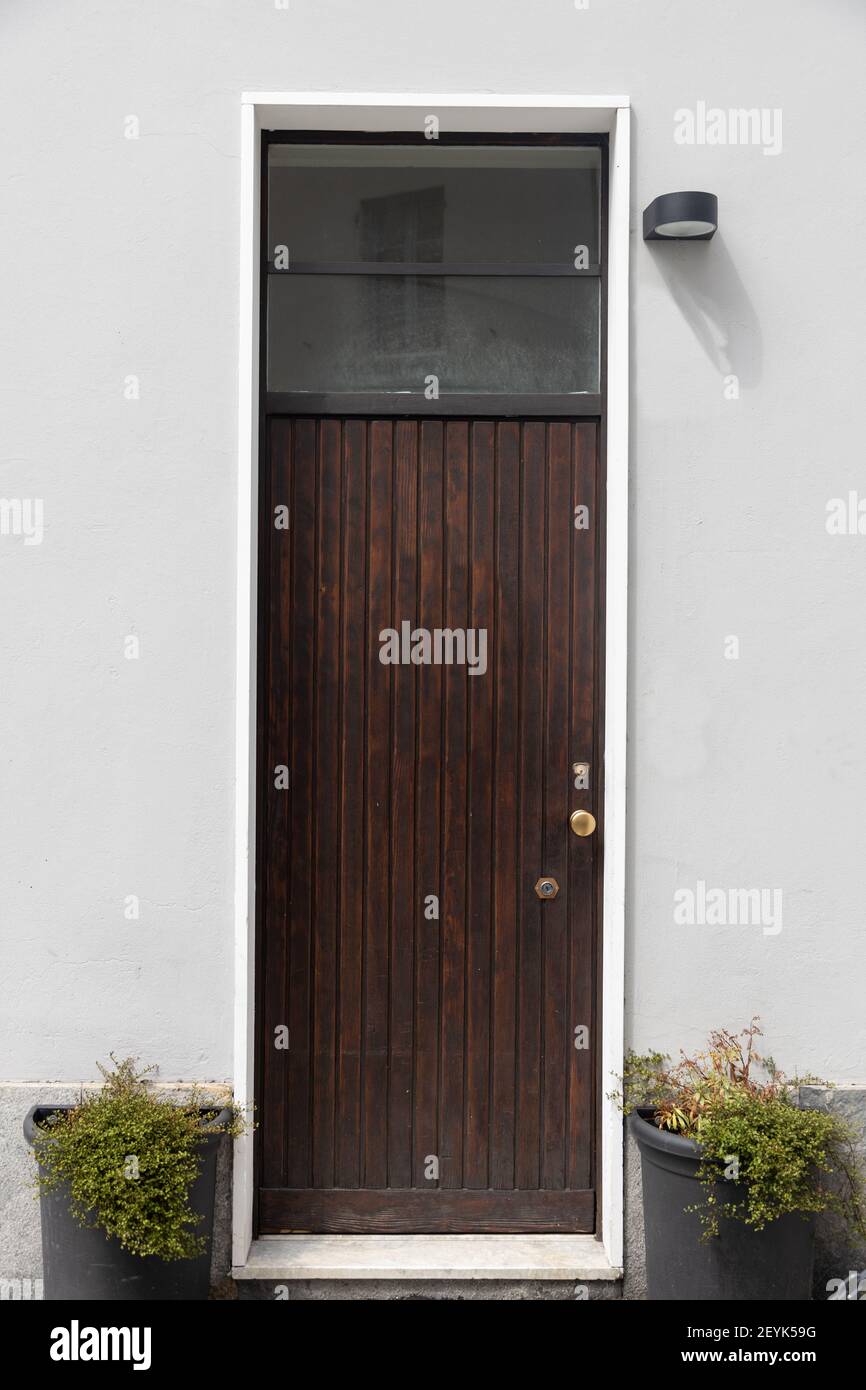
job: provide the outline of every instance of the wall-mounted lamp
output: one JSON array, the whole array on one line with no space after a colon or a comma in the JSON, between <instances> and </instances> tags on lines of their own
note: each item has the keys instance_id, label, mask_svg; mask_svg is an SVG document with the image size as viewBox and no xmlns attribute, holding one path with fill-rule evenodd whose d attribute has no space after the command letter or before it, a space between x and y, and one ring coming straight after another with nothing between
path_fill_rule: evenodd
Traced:
<instances>
[{"instance_id":1,"label":"wall-mounted lamp","mask_svg":"<svg viewBox=\"0 0 866 1390\"><path fill-rule=\"evenodd\" d=\"M709 192L686 191L665 194L655 198L645 210L643 216L643 240L710 240L715 233L718 225L718 198Z\"/></svg>"}]
</instances>

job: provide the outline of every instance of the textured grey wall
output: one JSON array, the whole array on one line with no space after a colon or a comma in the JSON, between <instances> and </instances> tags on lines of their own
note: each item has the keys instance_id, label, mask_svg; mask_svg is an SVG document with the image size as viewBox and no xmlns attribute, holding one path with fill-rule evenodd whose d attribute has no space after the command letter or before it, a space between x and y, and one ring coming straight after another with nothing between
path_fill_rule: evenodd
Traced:
<instances>
[{"instance_id":1,"label":"textured grey wall","mask_svg":"<svg viewBox=\"0 0 866 1390\"><path fill-rule=\"evenodd\" d=\"M866 761L866 648L860 639L866 537L827 534L826 502L866 485L860 418L864 317L863 50L866 16L859 0L728 0L722 3L573 0L442 0L434 7L411 0L290 0L286 11L269 0L7 0L0 15L4 70L0 148L4 187L0 369L4 414L0 495L44 500L43 544L1 535L5 656L0 847L5 944L2 1070L13 1079L81 1078L112 1048L159 1062L166 1079L230 1076L239 92L294 89L627 93L633 101L631 676L627 1027L636 1044L692 1045L715 1023L738 1025L759 1011L779 1061L849 1080L864 1075L861 804ZM700 881L721 889L782 888L783 930L674 924L674 893ZM720 195L721 232L710 246L647 246L640 240L640 210L658 192L706 187ZM782 146L676 144L674 112L700 104L782 110ZM127 376L140 378L140 400L123 399ZM127 635L140 638L140 660L124 659ZM739 660L724 658L729 635L740 638ZM127 116L139 119L140 139L124 138ZM739 377L740 399L724 398L729 375ZM140 918L123 916L128 896L140 898Z\"/></svg>"}]
</instances>

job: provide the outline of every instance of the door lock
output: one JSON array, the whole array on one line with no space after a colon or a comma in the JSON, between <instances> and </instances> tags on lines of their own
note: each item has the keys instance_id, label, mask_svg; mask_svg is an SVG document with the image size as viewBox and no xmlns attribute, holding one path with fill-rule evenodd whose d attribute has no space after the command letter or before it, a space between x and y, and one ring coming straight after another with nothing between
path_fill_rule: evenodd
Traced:
<instances>
[{"instance_id":1,"label":"door lock","mask_svg":"<svg viewBox=\"0 0 866 1390\"><path fill-rule=\"evenodd\" d=\"M559 884L555 879L549 878L540 878L535 885L535 891L538 897L543 900L549 900L555 898L559 891Z\"/></svg>"}]
</instances>

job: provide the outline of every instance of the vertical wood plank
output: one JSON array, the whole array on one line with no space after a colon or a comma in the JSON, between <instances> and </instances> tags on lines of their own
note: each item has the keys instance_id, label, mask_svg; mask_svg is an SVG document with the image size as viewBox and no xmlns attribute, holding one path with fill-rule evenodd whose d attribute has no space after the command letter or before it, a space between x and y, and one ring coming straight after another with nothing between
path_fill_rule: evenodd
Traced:
<instances>
[{"instance_id":1,"label":"vertical wood plank","mask_svg":"<svg viewBox=\"0 0 866 1390\"><path fill-rule=\"evenodd\" d=\"M568 741L570 622L570 559L574 529L571 508L571 424L556 421L548 426L548 461L546 575L544 757L545 772L543 822L544 861L541 872L556 878L561 890L556 899L541 904L543 940L542 1011L543 1015L542 1142L541 1186L558 1190L565 1187L567 1082L569 1058L568 1023L568 912L567 837L572 835L568 823L570 793L570 763Z\"/></svg>"},{"instance_id":2,"label":"vertical wood plank","mask_svg":"<svg viewBox=\"0 0 866 1390\"><path fill-rule=\"evenodd\" d=\"M340 743L340 664L342 477L342 432L340 420L322 420L318 437L316 642L314 767L313 908L311 973L312 981L312 1185L326 1188L334 1184L335 1136L337 923L340 909L338 890L340 879L339 831Z\"/></svg>"},{"instance_id":3,"label":"vertical wood plank","mask_svg":"<svg viewBox=\"0 0 866 1390\"><path fill-rule=\"evenodd\" d=\"M342 558L343 622L341 641L341 775L339 793L341 801L340 834L341 839L338 1015L339 1025L335 1180L337 1187L357 1187L361 1184L361 1089L362 1015L366 790L365 735L367 640L365 617L367 594L367 422L360 420L346 420L343 429L344 515Z\"/></svg>"},{"instance_id":4,"label":"vertical wood plank","mask_svg":"<svg viewBox=\"0 0 866 1390\"><path fill-rule=\"evenodd\" d=\"M591 1185L594 1126L595 1059L600 1041L596 1036L599 1016L595 1007L594 910L594 862L598 849L598 832L584 839L568 834L569 878L570 964L569 1032L580 1026L589 1027L589 1049L571 1049L568 1079L568 1151L567 1180L569 1188L586 1188ZM573 429L573 506L589 506L589 529L573 529L571 569L571 627L573 635L571 664L570 719L570 761L593 760L597 568L597 426L578 423ZM592 766L589 792L571 791L575 807L596 805L592 789L602 774L601 766Z\"/></svg>"},{"instance_id":5,"label":"vertical wood plank","mask_svg":"<svg viewBox=\"0 0 866 1390\"><path fill-rule=\"evenodd\" d=\"M291 523L292 487L292 430L290 421L274 420L270 430L270 465L267 492L262 504L266 507L265 535L270 573L270 611L267 631L266 704L263 765L265 822L263 985L263 1096L268 1118L262 1145L262 1184L277 1187L286 1181L288 1072L289 1050L276 1047L276 1029L288 1026L289 1012L288 990L287 927L289 881L291 787L281 792L274 787L274 767L290 761L289 707L292 529L275 530L274 506L287 506Z\"/></svg>"},{"instance_id":6,"label":"vertical wood plank","mask_svg":"<svg viewBox=\"0 0 866 1390\"><path fill-rule=\"evenodd\" d=\"M402 664L392 667L393 711L391 758L391 904L389 973L388 1186L409 1187L412 1183L412 1094L414 1026L414 997L415 865L414 845L417 666ZM397 421L394 434L394 626L399 632L404 621L411 623L410 632L417 627L417 507L418 421Z\"/></svg>"},{"instance_id":7,"label":"vertical wood plank","mask_svg":"<svg viewBox=\"0 0 866 1390\"><path fill-rule=\"evenodd\" d=\"M441 752L443 668L421 667L418 673L418 737L419 757L417 774L416 841L417 874L414 901L416 928L414 1129L413 1186L421 1187L437 1186L438 1179L425 1177L426 1159L439 1157L438 1099L440 935L442 928L442 888L441 865L442 759ZM420 426L418 519L419 525L419 624L431 631L443 625L443 461L444 427L440 421L423 421ZM438 898L437 916L428 916L424 907L428 898Z\"/></svg>"},{"instance_id":8,"label":"vertical wood plank","mask_svg":"<svg viewBox=\"0 0 866 1390\"><path fill-rule=\"evenodd\" d=\"M444 887L442 922L442 1024L440 1094L440 1175L442 1188L463 1187L463 1139L466 897L467 679L465 668L444 665L444 790L443 845ZM445 426L446 506L445 622L450 629L467 626L468 596L468 506L469 496L468 427L465 421L449 420Z\"/></svg>"},{"instance_id":9,"label":"vertical wood plank","mask_svg":"<svg viewBox=\"0 0 866 1390\"><path fill-rule=\"evenodd\" d=\"M532 421L523 425L520 515L521 539L520 576L520 823L518 993L517 1131L515 1181L520 1189L540 1186L540 1118L542 1051L541 1024L542 950L542 904L534 893L534 884L542 872L542 846L544 757L543 730L544 692L544 554L547 481L545 424Z\"/></svg>"},{"instance_id":10,"label":"vertical wood plank","mask_svg":"<svg viewBox=\"0 0 866 1390\"><path fill-rule=\"evenodd\" d=\"M310 1082L310 966L312 890L312 810L315 806L312 757L313 739L313 677L315 660L316 464L317 425L313 419L297 419L294 424L292 458L294 503L291 516L293 540L292 587L291 759L289 765L291 792L291 892L289 908L289 1092L287 1185L301 1188L311 1181Z\"/></svg>"},{"instance_id":11,"label":"vertical wood plank","mask_svg":"<svg viewBox=\"0 0 866 1390\"><path fill-rule=\"evenodd\" d=\"M492 930L494 934L492 978L493 1010L491 1125L491 1187L506 1189L515 1186L516 1017L517 871L519 852L518 807L518 706L519 702L518 585L520 459L520 426L511 420L497 425L495 521L495 609L493 623L495 639L495 700L493 828L494 872Z\"/></svg>"},{"instance_id":12,"label":"vertical wood plank","mask_svg":"<svg viewBox=\"0 0 866 1390\"><path fill-rule=\"evenodd\" d=\"M392 667L380 662L380 632L393 626L393 429L390 420L370 423L369 564L368 614L366 639L368 696L366 738L367 787L365 952L364 971L364 1143L363 1186L387 1187L388 1127L389 959L391 816Z\"/></svg>"},{"instance_id":13,"label":"vertical wood plank","mask_svg":"<svg viewBox=\"0 0 866 1390\"><path fill-rule=\"evenodd\" d=\"M491 1001L491 906L493 753L492 744L495 670L493 616L493 572L495 429L493 422L474 422L471 428L470 601L468 628L486 634L488 665L484 672L467 664L468 728L467 908L466 929L466 1092L464 1100L464 1187L486 1188L489 1180Z\"/></svg>"}]
</instances>

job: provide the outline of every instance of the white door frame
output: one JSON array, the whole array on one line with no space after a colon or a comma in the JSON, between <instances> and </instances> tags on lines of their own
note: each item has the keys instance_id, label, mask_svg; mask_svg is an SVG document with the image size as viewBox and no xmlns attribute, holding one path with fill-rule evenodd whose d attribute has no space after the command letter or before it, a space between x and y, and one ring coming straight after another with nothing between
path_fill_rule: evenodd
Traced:
<instances>
[{"instance_id":1,"label":"white door frame","mask_svg":"<svg viewBox=\"0 0 866 1390\"><path fill-rule=\"evenodd\" d=\"M240 313L237 585L234 1094L240 1107L254 1103L256 670L259 387L260 134L264 129L293 130L424 131L425 116L437 115L442 132L609 133L610 145L607 349L607 463L605 742L602 1016L602 1092L621 1065L624 1027L624 909L626 781L628 485L628 400L629 98L622 97L537 96L441 94L244 93L241 100ZM605 1094L602 1112L601 1159L601 1237L610 1266L623 1267L623 1143L621 1114ZM235 1141L233 1190L233 1266L245 1265L252 1240L253 1200L253 1140L249 1134Z\"/></svg>"}]
</instances>

